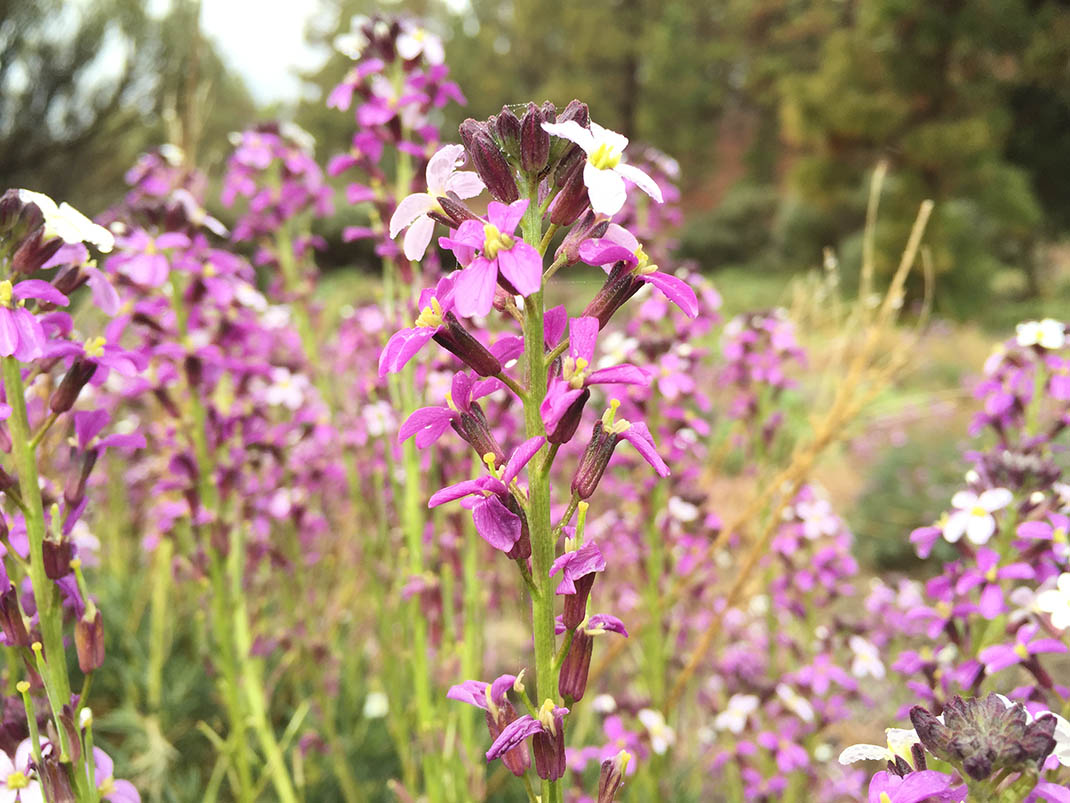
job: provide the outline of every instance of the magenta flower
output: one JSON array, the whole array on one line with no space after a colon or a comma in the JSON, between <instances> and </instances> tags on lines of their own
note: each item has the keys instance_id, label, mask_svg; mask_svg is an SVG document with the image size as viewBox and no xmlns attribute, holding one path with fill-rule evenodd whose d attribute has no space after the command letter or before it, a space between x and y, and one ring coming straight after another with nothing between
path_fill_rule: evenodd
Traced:
<instances>
[{"instance_id":1,"label":"magenta flower","mask_svg":"<svg viewBox=\"0 0 1070 803\"><path fill-rule=\"evenodd\" d=\"M552 701L547 699L539 711L538 719L527 715L518 718L503 729L486 754L487 761L491 761L522 745L527 739L531 738L535 759L536 771L540 778L553 781L559 779L565 773L566 761L564 746L563 717L569 713L569 709L554 706Z\"/></svg>"},{"instance_id":2,"label":"magenta flower","mask_svg":"<svg viewBox=\"0 0 1070 803\"><path fill-rule=\"evenodd\" d=\"M1002 588L998 581L1004 579L1034 579L1035 571L1028 564L1020 562L999 567L1000 557L998 553L986 548L979 548L976 557L976 568L966 569L956 583L955 590L957 594L964 595L977 586L982 586L978 610L988 620L994 619L1005 611L1005 607Z\"/></svg>"},{"instance_id":3,"label":"magenta flower","mask_svg":"<svg viewBox=\"0 0 1070 803\"><path fill-rule=\"evenodd\" d=\"M645 386L649 384L649 377L643 370L633 365L627 364L591 371L599 328L599 321L593 317L573 318L569 323L569 353L562 361L561 375L552 381L540 409L547 433L555 433L565 416L571 411L577 425L582 408L581 396L586 401L585 391L588 386L598 384L629 384ZM571 430L563 440L569 440L576 429L573 424ZM559 441L551 435L551 441Z\"/></svg>"},{"instance_id":4,"label":"magenta flower","mask_svg":"<svg viewBox=\"0 0 1070 803\"><path fill-rule=\"evenodd\" d=\"M449 426L473 411L472 404L476 400L501 387L501 383L494 379L477 382L465 372L459 372L453 378L450 391L446 397L446 405L420 408L413 412L399 429L398 441L402 442L415 435L415 445L421 450L437 441ZM490 452L495 454L497 460L503 459L498 448L487 448L480 452L480 456ZM476 411L476 418L485 421L482 411Z\"/></svg>"},{"instance_id":5,"label":"magenta flower","mask_svg":"<svg viewBox=\"0 0 1070 803\"><path fill-rule=\"evenodd\" d=\"M499 677L490 684L479 681L468 681L451 687L447 694L448 699L459 701L478 707L486 712L486 721L492 740L497 740L504 729L517 719L516 711L507 696L508 690L514 686L519 678L506 674ZM518 777L522 777L530 766L530 758L526 749L521 745L513 749L506 751L501 756L504 764Z\"/></svg>"},{"instance_id":6,"label":"magenta flower","mask_svg":"<svg viewBox=\"0 0 1070 803\"><path fill-rule=\"evenodd\" d=\"M619 634L627 638L629 635L622 620L615 616L608 614L594 614L584 618L579 627L588 634L593 635L612 632ZM563 616L559 615L555 619L555 635L561 635L570 630L565 623Z\"/></svg>"},{"instance_id":7,"label":"magenta flower","mask_svg":"<svg viewBox=\"0 0 1070 803\"><path fill-rule=\"evenodd\" d=\"M594 573L603 572L606 567L606 561L596 543L592 541L584 544L578 549L563 554L554 561L549 572L551 577L561 572L562 578L557 587L555 593L559 595L574 595L578 593L577 581L583 585L587 577L593 578Z\"/></svg>"},{"instance_id":8,"label":"magenta flower","mask_svg":"<svg viewBox=\"0 0 1070 803\"><path fill-rule=\"evenodd\" d=\"M435 211L441 212L437 198L452 193L461 199L473 198L485 188L477 173L457 170L458 165L462 163L465 150L463 145L445 145L431 157L426 168L427 192L411 194L399 202L390 220L389 231L391 238L396 238L402 229L408 228L403 244L403 250L407 259L414 261L422 259L432 236L435 223L428 213Z\"/></svg>"},{"instance_id":9,"label":"magenta flower","mask_svg":"<svg viewBox=\"0 0 1070 803\"><path fill-rule=\"evenodd\" d=\"M14 285L8 280L0 281L0 356L13 356L21 362L27 362L42 356L47 341L45 332L36 316L23 306L24 301L31 298L66 307L68 298L49 283L38 279L28 279Z\"/></svg>"},{"instance_id":10,"label":"magenta flower","mask_svg":"<svg viewBox=\"0 0 1070 803\"><path fill-rule=\"evenodd\" d=\"M472 220L463 221L452 237L439 239L440 245L453 251L464 268L456 275L455 292L455 303L458 314L464 317L488 315L493 305L494 291L500 275L506 290L512 293L527 296L541 289L542 273L542 260L535 248L513 235L528 206L528 200L522 199L507 205L492 201L488 207L488 223Z\"/></svg>"},{"instance_id":11,"label":"magenta flower","mask_svg":"<svg viewBox=\"0 0 1070 803\"><path fill-rule=\"evenodd\" d=\"M587 240L579 246L579 257L588 264L606 267L621 261L634 268L633 272L640 281L651 284L676 305L691 319L698 315L698 302L694 291L687 283L672 275L658 270L658 266L651 263L640 243L630 232L615 224L611 224L602 238Z\"/></svg>"},{"instance_id":12,"label":"magenta flower","mask_svg":"<svg viewBox=\"0 0 1070 803\"><path fill-rule=\"evenodd\" d=\"M967 792L966 786L951 788L954 779L950 776L933 770L924 770L901 777L887 771L878 772L871 780L868 790L868 803L956 803L965 800Z\"/></svg>"},{"instance_id":13,"label":"magenta flower","mask_svg":"<svg viewBox=\"0 0 1070 803\"><path fill-rule=\"evenodd\" d=\"M1034 655L1045 653L1063 653L1068 652L1067 646L1057 639L1049 638L1035 639L1039 628L1035 625L1025 625L1016 632L1014 645L995 645L982 649L977 658L985 665L986 672L991 675L1009 667L1029 660Z\"/></svg>"},{"instance_id":14,"label":"magenta flower","mask_svg":"<svg viewBox=\"0 0 1070 803\"><path fill-rule=\"evenodd\" d=\"M478 534L492 546L508 554L521 539L523 523L519 514L508 507L515 503L509 490L509 485L543 445L545 439L540 436L525 441L514 451L503 469L495 470L492 459L487 461L491 475L473 480L469 480L444 488L433 494L428 503L429 508L469 496L477 496L476 500L466 505L471 509Z\"/></svg>"},{"instance_id":15,"label":"magenta flower","mask_svg":"<svg viewBox=\"0 0 1070 803\"><path fill-rule=\"evenodd\" d=\"M1051 541L1055 557L1065 561L1070 559L1070 517L1056 513L1050 513L1047 521L1037 520L1024 522L1017 527L1017 535L1022 538Z\"/></svg>"},{"instance_id":16,"label":"magenta flower","mask_svg":"<svg viewBox=\"0 0 1070 803\"><path fill-rule=\"evenodd\" d=\"M435 288L425 288L420 294L417 305L420 311L413 327L400 330L390 338L380 355L378 367L379 377L400 371L417 352L443 328L444 316L453 309L453 276L446 276L439 280Z\"/></svg>"},{"instance_id":17,"label":"magenta flower","mask_svg":"<svg viewBox=\"0 0 1070 803\"><path fill-rule=\"evenodd\" d=\"M187 235L179 232L166 232L154 238L142 230L134 230L131 234L117 240L122 250L109 260L109 267L114 268L125 275L136 284L149 287L161 287L167 280L169 272L169 261L165 251L169 249L190 247L191 242Z\"/></svg>"},{"instance_id":18,"label":"magenta flower","mask_svg":"<svg viewBox=\"0 0 1070 803\"><path fill-rule=\"evenodd\" d=\"M130 781L114 778L114 767L112 759L100 748L94 747L93 751L95 766L94 777L98 793L102 799L111 803L140 803L141 799L137 790Z\"/></svg>"}]
</instances>

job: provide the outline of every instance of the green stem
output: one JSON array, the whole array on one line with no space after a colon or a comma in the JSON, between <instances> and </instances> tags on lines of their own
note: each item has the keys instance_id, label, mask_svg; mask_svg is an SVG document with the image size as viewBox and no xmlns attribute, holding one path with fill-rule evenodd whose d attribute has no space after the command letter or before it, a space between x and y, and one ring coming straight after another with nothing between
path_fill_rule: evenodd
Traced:
<instances>
[{"instance_id":1,"label":"green stem","mask_svg":"<svg viewBox=\"0 0 1070 803\"><path fill-rule=\"evenodd\" d=\"M537 690L539 699L557 700L555 674L554 589L549 573L556 552L551 523L549 465L544 458L538 458L528 465L536 467L529 470L529 498L528 521L532 547L532 571L535 590L531 595ZM546 434L539 408L547 391L547 374L544 348L543 293L541 289L526 298L524 308L524 333L527 379L527 396L524 400L525 431L528 438ZM540 245L542 224L537 201L537 184L530 180L526 191L530 202L521 223L524 240L535 247ZM542 799L546 803L553 803L560 799L560 783L544 781ZM545 445L542 453L549 451Z\"/></svg>"},{"instance_id":2,"label":"green stem","mask_svg":"<svg viewBox=\"0 0 1070 803\"><path fill-rule=\"evenodd\" d=\"M20 363L13 357L3 357L3 369L6 397L11 408L8 424L23 503L30 557L30 577L37 607L46 659L47 684L50 691L61 705L70 699L70 686L63 642L62 614L55 585L46 575L43 563L43 544L45 536L45 525L35 451L29 426ZM60 711L53 706L63 755L69 755L65 730L58 722Z\"/></svg>"}]
</instances>

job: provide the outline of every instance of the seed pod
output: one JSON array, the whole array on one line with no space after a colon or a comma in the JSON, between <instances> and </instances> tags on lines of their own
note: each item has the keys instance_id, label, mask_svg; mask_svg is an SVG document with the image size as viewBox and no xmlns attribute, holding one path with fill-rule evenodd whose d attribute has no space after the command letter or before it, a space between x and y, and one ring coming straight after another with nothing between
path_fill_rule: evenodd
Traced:
<instances>
[{"instance_id":1,"label":"seed pod","mask_svg":"<svg viewBox=\"0 0 1070 803\"><path fill-rule=\"evenodd\" d=\"M595 491L620 438L618 434L605 432L601 420L594 424L591 438L582 456L571 484L572 491L582 500L588 499Z\"/></svg>"},{"instance_id":2,"label":"seed pod","mask_svg":"<svg viewBox=\"0 0 1070 803\"><path fill-rule=\"evenodd\" d=\"M468 332L452 312L447 312L443 317L443 324L432 338L441 346L455 355L468 365L481 376L493 376L501 371L501 363L487 349L481 342Z\"/></svg>"},{"instance_id":3,"label":"seed pod","mask_svg":"<svg viewBox=\"0 0 1070 803\"><path fill-rule=\"evenodd\" d=\"M69 411L73 406L82 390L91 379L97 370L97 364L78 357L64 376L60 384L52 394L49 401L49 406L52 411L57 414Z\"/></svg>"},{"instance_id":4,"label":"seed pod","mask_svg":"<svg viewBox=\"0 0 1070 803\"><path fill-rule=\"evenodd\" d=\"M581 628L575 631L568 653L562 663L558 680L558 690L562 698L569 698L575 701L581 700L585 693L593 650L593 638Z\"/></svg>"}]
</instances>

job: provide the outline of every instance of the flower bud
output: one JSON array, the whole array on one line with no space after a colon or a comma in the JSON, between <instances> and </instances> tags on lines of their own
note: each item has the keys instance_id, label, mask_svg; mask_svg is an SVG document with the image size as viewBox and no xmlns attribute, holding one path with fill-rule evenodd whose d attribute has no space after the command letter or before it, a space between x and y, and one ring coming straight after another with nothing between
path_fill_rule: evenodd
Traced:
<instances>
[{"instance_id":1,"label":"flower bud","mask_svg":"<svg viewBox=\"0 0 1070 803\"><path fill-rule=\"evenodd\" d=\"M607 466L619 439L619 435L604 430L601 420L594 424L591 438L580 461L571 484L572 491L582 500L586 500L594 493Z\"/></svg>"},{"instance_id":2,"label":"flower bud","mask_svg":"<svg viewBox=\"0 0 1070 803\"><path fill-rule=\"evenodd\" d=\"M442 222L452 228L458 228L460 224L466 220L479 220L478 216L470 210L464 203L449 197L440 196L436 199L444 214Z\"/></svg>"},{"instance_id":3,"label":"flower bud","mask_svg":"<svg viewBox=\"0 0 1070 803\"><path fill-rule=\"evenodd\" d=\"M579 158L562 163L555 175L555 182L562 188L552 203L549 211L551 222L561 226L571 225L589 206L589 194L583 179L583 159Z\"/></svg>"},{"instance_id":4,"label":"flower bud","mask_svg":"<svg viewBox=\"0 0 1070 803\"><path fill-rule=\"evenodd\" d=\"M589 110L586 104L574 99L566 107L556 118L550 117L546 118L548 122L555 122L560 123L572 120L587 129L590 124L590 117ZM582 155L582 149L577 145L563 138L557 137L552 140L548 161L552 165L556 165L567 157L578 152Z\"/></svg>"},{"instance_id":5,"label":"flower bud","mask_svg":"<svg viewBox=\"0 0 1070 803\"><path fill-rule=\"evenodd\" d=\"M55 540L50 537L46 537L43 542L43 563L46 575L50 580L59 580L72 572L70 564L73 557L73 546L69 539Z\"/></svg>"},{"instance_id":6,"label":"flower bud","mask_svg":"<svg viewBox=\"0 0 1070 803\"><path fill-rule=\"evenodd\" d=\"M45 755L41 765L36 769L44 791L44 799L52 803L76 803L76 799L65 767L51 751Z\"/></svg>"},{"instance_id":7,"label":"flower bud","mask_svg":"<svg viewBox=\"0 0 1070 803\"><path fill-rule=\"evenodd\" d=\"M486 125L469 118L460 125L460 134L469 157L477 173L495 199L506 204L518 200L519 194L512 169L505 156L492 137Z\"/></svg>"},{"instance_id":8,"label":"flower bud","mask_svg":"<svg viewBox=\"0 0 1070 803\"><path fill-rule=\"evenodd\" d=\"M492 742L496 739L505 727L517 719L517 713L509 700L505 697L500 704L495 707L496 711L486 710L486 721ZM531 761L529 753L525 745L520 745L505 753L501 758L504 765L517 777L523 777L530 767Z\"/></svg>"},{"instance_id":9,"label":"flower bud","mask_svg":"<svg viewBox=\"0 0 1070 803\"><path fill-rule=\"evenodd\" d=\"M567 630L576 630L586 617L587 602L597 574L592 572L575 579L576 593L564 595L563 604L562 621Z\"/></svg>"},{"instance_id":10,"label":"flower bud","mask_svg":"<svg viewBox=\"0 0 1070 803\"><path fill-rule=\"evenodd\" d=\"M543 730L534 734L531 739L537 775L544 780L555 781L564 776L566 765L564 739L563 716L569 709L554 707L548 699L540 711L539 719L543 722Z\"/></svg>"},{"instance_id":11,"label":"flower bud","mask_svg":"<svg viewBox=\"0 0 1070 803\"><path fill-rule=\"evenodd\" d=\"M507 106L503 106L500 114L495 117L490 118L490 129L494 138L499 146L509 157L516 158L521 150L521 133L522 129L521 122Z\"/></svg>"},{"instance_id":12,"label":"flower bud","mask_svg":"<svg viewBox=\"0 0 1070 803\"><path fill-rule=\"evenodd\" d=\"M460 437L472 446L478 456L482 459L484 455L493 454L495 458L495 465L504 465L506 461L505 454L490 430L488 421L480 405L476 402L471 402L468 410L462 412L451 422L451 426Z\"/></svg>"},{"instance_id":13,"label":"flower bud","mask_svg":"<svg viewBox=\"0 0 1070 803\"><path fill-rule=\"evenodd\" d=\"M567 260L567 264L574 264L580 260L578 249L582 243L588 239L602 237L608 228L610 222L608 218L601 218L589 208L583 216L569 231L555 253L555 258L560 259L563 255Z\"/></svg>"},{"instance_id":14,"label":"flower bud","mask_svg":"<svg viewBox=\"0 0 1070 803\"><path fill-rule=\"evenodd\" d=\"M31 639L24 619L18 604L17 591L14 586L9 586L7 590L0 594L0 627L5 635L6 643L10 646L29 646Z\"/></svg>"},{"instance_id":15,"label":"flower bud","mask_svg":"<svg viewBox=\"0 0 1070 803\"><path fill-rule=\"evenodd\" d=\"M560 695L567 700L579 701L583 698L586 688L593 650L593 637L586 633L583 628L579 628L575 632L567 654L561 665L558 681L558 690Z\"/></svg>"},{"instance_id":16,"label":"flower bud","mask_svg":"<svg viewBox=\"0 0 1070 803\"><path fill-rule=\"evenodd\" d=\"M0 235L6 234L14 229L17 223L22 210L23 206L16 189L8 189L0 198Z\"/></svg>"},{"instance_id":17,"label":"flower bud","mask_svg":"<svg viewBox=\"0 0 1070 803\"><path fill-rule=\"evenodd\" d=\"M627 767L631 759L631 755L626 750L621 750L615 757L602 762L599 780L597 803L613 803L616 794L623 784Z\"/></svg>"},{"instance_id":18,"label":"flower bud","mask_svg":"<svg viewBox=\"0 0 1070 803\"><path fill-rule=\"evenodd\" d=\"M75 624L75 641L79 667L83 673L89 673L99 668L103 664L105 656L105 646L101 612L94 606L90 606Z\"/></svg>"},{"instance_id":19,"label":"flower bud","mask_svg":"<svg viewBox=\"0 0 1070 803\"><path fill-rule=\"evenodd\" d=\"M60 384L52 394L49 401L49 406L52 411L57 414L69 411L73 406L82 390L93 376L97 369L97 364L78 358L64 376Z\"/></svg>"},{"instance_id":20,"label":"flower bud","mask_svg":"<svg viewBox=\"0 0 1070 803\"><path fill-rule=\"evenodd\" d=\"M467 331L452 312L447 312L443 317L443 324L433 336L434 340L441 346L455 355L481 376L492 376L501 372L501 365L497 358L477 339Z\"/></svg>"},{"instance_id":21,"label":"flower bud","mask_svg":"<svg viewBox=\"0 0 1070 803\"><path fill-rule=\"evenodd\" d=\"M615 313L642 286L642 282L634 277L628 265L623 260L616 263L612 269L604 285L584 310L583 315L597 318L599 322L599 329L603 329Z\"/></svg>"},{"instance_id":22,"label":"flower bud","mask_svg":"<svg viewBox=\"0 0 1070 803\"><path fill-rule=\"evenodd\" d=\"M23 240L16 250L11 260L11 266L13 271L20 274L31 274L40 269L64 244L63 240L55 237L45 239L43 229L39 230Z\"/></svg>"},{"instance_id":23,"label":"flower bud","mask_svg":"<svg viewBox=\"0 0 1070 803\"><path fill-rule=\"evenodd\" d=\"M70 509L77 506L83 499L87 482L92 470L99 455L98 449L91 448L84 453L78 474L70 475L64 489L64 499Z\"/></svg>"},{"instance_id":24,"label":"flower bud","mask_svg":"<svg viewBox=\"0 0 1070 803\"><path fill-rule=\"evenodd\" d=\"M542 124L545 119L541 109L529 102L525 115L520 123L520 160L522 169L529 174L537 174L545 168L548 162L550 147L550 134L542 129Z\"/></svg>"}]
</instances>

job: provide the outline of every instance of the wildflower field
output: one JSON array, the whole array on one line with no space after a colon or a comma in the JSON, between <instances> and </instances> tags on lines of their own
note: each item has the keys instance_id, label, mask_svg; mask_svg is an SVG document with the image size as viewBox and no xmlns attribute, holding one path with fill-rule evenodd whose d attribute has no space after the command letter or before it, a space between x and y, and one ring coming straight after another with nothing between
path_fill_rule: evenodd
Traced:
<instances>
[{"instance_id":1,"label":"wildflower field","mask_svg":"<svg viewBox=\"0 0 1070 803\"><path fill-rule=\"evenodd\" d=\"M124 194L82 211L30 184L0 194L0 629L3 647L0 801L402 803L699 801L1068 803L1070 795L1070 332L1051 305L1016 305L1019 320L985 328L947 318L938 309L943 252L929 241L940 203L917 193L904 226L881 229L884 199L909 196L887 160L858 168L865 217L856 247L801 254L796 274L717 271L679 242L691 218L677 160L598 123L593 102L520 97L487 119L463 118L469 89L453 80L442 41L410 16L355 17L333 42L348 66L320 110L346 123L348 149L328 152L295 122L247 120L222 163L203 170L185 148L162 141L127 166ZM358 256L345 268L323 265L331 225Z\"/></svg>"}]
</instances>

